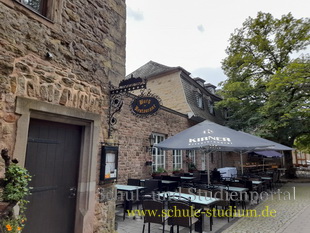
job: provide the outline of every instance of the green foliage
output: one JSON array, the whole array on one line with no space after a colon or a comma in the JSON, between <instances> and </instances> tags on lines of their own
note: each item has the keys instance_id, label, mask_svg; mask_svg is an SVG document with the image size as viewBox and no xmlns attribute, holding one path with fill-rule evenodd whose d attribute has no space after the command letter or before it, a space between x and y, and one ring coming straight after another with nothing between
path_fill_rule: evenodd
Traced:
<instances>
[{"instance_id":1,"label":"green foliage","mask_svg":"<svg viewBox=\"0 0 310 233\"><path fill-rule=\"evenodd\" d=\"M162 173L166 173L167 172L164 168L160 167L159 168L158 167L156 171L153 172L158 174Z\"/></svg>"},{"instance_id":2,"label":"green foliage","mask_svg":"<svg viewBox=\"0 0 310 233\"><path fill-rule=\"evenodd\" d=\"M11 164L8 168L5 174L5 182L6 184L4 188L3 195L3 200L6 201L19 201L23 199L26 196L30 194L30 190L27 184L31 181L31 177L27 169L21 167L15 164Z\"/></svg>"},{"instance_id":3,"label":"green foliage","mask_svg":"<svg viewBox=\"0 0 310 233\"><path fill-rule=\"evenodd\" d=\"M31 177L27 169L21 167L15 164L10 164L5 173L5 180L4 178L5 184L4 189L2 195L2 200L9 202L18 202L19 208L19 215L15 216L16 215L10 215L6 216L2 219L1 219L0 223L5 232L15 233L19 233L24 227L26 219L25 212L28 201L23 198L30 194L30 189L28 185L31 180Z\"/></svg>"},{"instance_id":4,"label":"green foliage","mask_svg":"<svg viewBox=\"0 0 310 233\"><path fill-rule=\"evenodd\" d=\"M310 136L309 134L307 135L303 135L299 137L297 137L294 143L295 147L299 150L306 153L310 153Z\"/></svg>"},{"instance_id":5,"label":"green foliage","mask_svg":"<svg viewBox=\"0 0 310 233\"><path fill-rule=\"evenodd\" d=\"M310 22L309 18L296 19L290 14L284 15L279 19L275 19L271 14L259 12L256 18L249 18L243 23L243 27L235 30L230 39L230 45L225 52L229 55L222 61L222 67L228 79L222 83L222 89L220 93L225 99L218 103L216 107L228 109L228 125L233 128L253 133L276 141L287 145L292 146L295 138L304 135L309 135L310 131L309 116L309 111L310 61L309 55L305 55L293 60L289 57L293 52L297 52L306 48L310 43Z\"/></svg>"},{"instance_id":6,"label":"green foliage","mask_svg":"<svg viewBox=\"0 0 310 233\"><path fill-rule=\"evenodd\" d=\"M19 203L20 210L20 214L18 216L8 217L5 218L1 220L2 228L3 228L5 233L20 233L24 227L25 225L26 220L25 213L24 214L26 207L25 209L25 205L28 203L23 200Z\"/></svg>"},{"instance_id":7,"label":"green foliage","mask_svg":"<svg viewBox=\"0 0 310 233\"><path fill-rule=\"evenodd\" d=\"M193 163L188 163L188 168L189 172L191 170L197 170L197 168L195 164Z\"/></svg>"}]
</instances>

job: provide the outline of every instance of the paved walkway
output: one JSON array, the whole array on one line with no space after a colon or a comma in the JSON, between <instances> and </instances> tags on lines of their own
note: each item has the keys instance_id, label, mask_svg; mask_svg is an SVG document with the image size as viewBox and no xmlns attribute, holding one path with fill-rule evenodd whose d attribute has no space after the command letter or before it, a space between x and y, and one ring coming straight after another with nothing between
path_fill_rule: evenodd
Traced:
<instances>
[{"instance_id":1,"label":"paved walkway","mask_svg":"<svg viewBox=\"0 0 310 233\"><path fill-rule=\"evenodd\" d=\"M271 210L276 210L276 217L264 217L246 218L242 218L225 230L220 232L228 233L232 232L237 233L266 232L271 233L275 232L288 233L296 232L294 233L310 233L310 183L288 183L279 189L281 193L273 195L256 207L257 213L259 213L268 207Z\"/></svg>"},{"instance_id":2,"label":"paved walkway","mask_svg":"<svg viewBox=\"0 0 310 233\"><path fill-rule=\"evenodd\" d=\"M226 233L300 233L310 233L310 182L302 183L289 182L282 186L277 193L269 196L264 201L257 205L248 206L248 209L255 209L258 215L259 214L268 207L269 210L275 210L275 217L248 217L234 218L234 220L227 224L227 219L221 218L216 218L214 223L212 232L217 233L223 232ZM126 217L124 222L121 217L117 217L118 225L118 233L131 233L142 232L143 219L134 219ZM153 233L162 232L157 224L153 224L151 231ZM205 226L206 232L210 232L207 218L206 220ZM182 229L181 233L188 233L188 229Z\"/></svg>"}]
</instances>

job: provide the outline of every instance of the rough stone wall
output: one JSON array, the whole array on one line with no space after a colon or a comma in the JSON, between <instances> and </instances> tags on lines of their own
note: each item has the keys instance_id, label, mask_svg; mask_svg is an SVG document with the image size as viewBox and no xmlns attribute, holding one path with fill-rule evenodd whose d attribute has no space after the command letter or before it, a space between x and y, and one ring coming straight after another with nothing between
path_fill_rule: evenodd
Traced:
<instances>
[{"instance_id":1,"label":"rough stone wall","mask_svg":"<svg viewBox=\"0 0 310 233\"><path fill-rule=\"evenodd\" d=\"M102 132L100 141L104 141L107 137L108 87L109 80L116 85L125 75L125 27L126 9L124 0L93 1L85 0L65 0L53 1L53 6L49 15L52 15L51 21L45 19L32 12L17 2L9 0L0 0L0 132L0 148L8 148L12 155L14 149L17 123L19 116L14 113L16 96L20 96L64 106L71 107L95 113L102 114ZM114 232L114 202L96 204L96 213L94 232ZM53 55L50 59L46 56L47 52Z\"/></svg>"},{"instance_id":2,"label":"rough stone wall","mask_svg":"<svg viewBox=\"0 0 310 233\"><path fill-rule=\"evenodd\" d=\"M115 126L115 130L111 133L114 135L118 135L117 140L119 144L120 156L118 166L118 183L126 183L128 178L151 178L152 167L144 165L146 161L152 160L152 156L150 152L146 151L147 147L150 145L148 139L152 133L157 133L165 135L168 137L173 135L191 126L191 122L189 122L187 116L178 114L161 109L159 110L157 115L146 118L139 118L131 114L129 105L132 100L131 97L124 98L124 103L121 112L116 115L117 123ZM172 161L172 151L166 151L166 168L169 172L173 172Z\"/></svg>"},{"instance_id":3,"label":"rough stone wall","mask_svg":"<svg viewBox=\"0 0 310 233\"><path fill-rule=\"evenodd\" d=\"M6 20L1 20L0 29L0 93L1 97L0 114L0 123L2 128L0 136L1 142L0 146L4 146L10 149L14 147L14 139L15 123L18 116L14 116L15 96L22 96L93 112L100 113L105 117L108 104L107 96L108 92L108 82L117 83L125 76L125 1L87 1L83 0L71 2L63 0L63 8L58 10L62 12L61 17L62 24L47 25L28 16L34 14L24 8L21 12L15 5L6 6L7 0L0 0L0 18ZM48 51L54 57L47 59L45 55ZM103 124L104 129L108 128Z\"/></svg>"}]
</instances>

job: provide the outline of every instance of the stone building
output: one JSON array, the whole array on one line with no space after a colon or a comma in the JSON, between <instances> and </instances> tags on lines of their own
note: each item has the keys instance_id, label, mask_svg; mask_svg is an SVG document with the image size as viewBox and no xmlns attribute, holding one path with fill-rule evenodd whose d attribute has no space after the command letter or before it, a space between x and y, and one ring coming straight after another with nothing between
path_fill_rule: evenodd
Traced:
<instances>
[{"instance_id":1,"label":"stone building","mask_svg":"<svg viewBox=\"0 0 310 233\"><path fill-rule=\"evenodd\" d=\"M31 184L34 188L27 211L27 222L23 233L69 233L114 232L115 218L115 200L99 200L98 187L105 193L115 192L113 182L99 184L102 145L116 145L119 151L118 182L125 183L128 178L147 178L152 171L152 167L146 165L146 161L158 159L153 165L153 169L163 166L169 171L186 166L183 153L169 151L164 153L152 148L148 138L155 138L157 142L191 126L204 119L217 120L218 113L211 110L212 103L220 99L205 86L190 78L188 72L180 68L174 69L179 76L172 76L170 82L175 82L184 87L183 92L175 93L178 99L182 97L189 105L182 105L178 102L179 109L172 105L176 98L168 99L161 97L164 105L155 116L147 118L138 118L131 114L130 104L135 96L128 94L122 98L123 108L115 116L118 122L110 126L110 83L116 87L125 76L126 10L124 0L94 1L79 0L75 1L63 0L0 0L0 99L0 149L8 148L10 155L19 160L19 164L26 167L34 176ZM202 165L201 157L188 150L187 155ZM155 93L154 78L148 80L149 87ZM186 87L193 88L195 95L187 95ZM219 166L218 160L213 159L214 166ZM1 175L3 176L2 164L0 165ZM161 87L160 90L168 91Z\"/></svg>"},{"instance_id":2,"label":"stone building","mask_svg":"<svg viewBox=\"0 0 310 233\"><path fill-rule=\"evenodd\" d=\"M30 1L20 0L0 0L0 148L8 148L10 154L19 160L19 164L26 167L34 176L31 184L34 188L27 211L28 220L24 232L39 233L69 233L114 232L114 201L99 203L97 195L101 143L108 142L109 81L116 84L125 77L125 47L126 9L124 0L95 1L43 0ZM113 186L106 184L107 189Z\"/></svg>"},{"instance_id":3,"label":"stone building","mask_svg":"<svg viewBox=\"0 0 310 233\"><path fill-rule=\"evenodd\" d=\"M161 98L163 106L170 109L174 114L170 115L171 121L177 118L176 114L182 115L185 122L187 121L189 125L193 125L205 120L208 120L219 124L223 124L225 120L225 113L214 108L216 102L221 100L220 96L216 95L215 90L215 86L209 83L205 84L205 80L198 78L192 78L189 72L181 67L171 67L163 65L153 61L151 61L129 74L126 78L135 77L144 78L147 82L147 89ZM158 151L156 148L152 153L153 168L151 169L154 171L161 167L171 173L173 170L178 169L188 170L189 161L195 164L196 168L200 170L207 170L207 160L206 155L198 151ZM238 154L232 153L227 153L215 152L210 154L210 168L228 166L240 166L240 158ZM176 126L173 131L167 132L167 126L159 127L155 130L149 130L149 135L154 135L157 143L185 129L182 125ZM163 119L155 120L157 126L162 124ZM133 92L138 95L139 91ZM144 172L138 171L139 175ZM123 161L123 156L119 161ZM148 128L152 129L149 124Z\"/></svg>"},{"instance_id":4,"label":"stone building","mask_svg":"<svg viewBox=\"0 0 310 233\"><path fill-rule=\"evenodd\" d=\"M131 76L145 78L147 81L148 88L162 99L162 105L184 114L188 115L188 118L196 121L209 120L222 125L225 119L223 113L214 108L215 103L221 100L221 97L215 94L215 86L211 84L204 84L205 80L198 78L192 78L189 72L181 67L169 67L150 60L149 62L139 68L127 76L128 79Z\"/></svg>"}]
</instances>

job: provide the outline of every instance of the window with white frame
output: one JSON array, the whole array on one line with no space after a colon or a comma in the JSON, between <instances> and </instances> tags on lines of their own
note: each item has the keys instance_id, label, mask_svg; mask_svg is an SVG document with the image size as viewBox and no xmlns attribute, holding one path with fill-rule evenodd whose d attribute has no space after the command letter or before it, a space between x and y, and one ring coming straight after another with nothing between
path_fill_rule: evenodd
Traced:
<instances>
[{"instance_id":1,"label":"window with white frame","mask_svg":"<svg viewBox=\"0 0 310 233\"><path fill-rule=\"evenodd\" d=\"M197 106L202 109L204 108L203 103L203 95L199 93L197 95Z\"/></svg>"},{"instance_id":2,"label":"window with white frame","mask_svg":"<svg viewBox=\"0 0 310 233\"><path fill-rule=\"evenodd\" d=\"M188 153L189 162L194 163L192 164L196 165L196 155L195 150L189 150Z\"/></svg>"},{"instance_id":3,"label":"window with white frame","mask_svg":"<svg viewBox=\"0 0 310 233\"><path fill-rule=\"evenodd\" d=\"M180 150L173 150L173 170L177 170L182 169L182 151Z\"/></svg>"},{"instance_id":4,"label":"window with white frame","mask_svg":"<svg viewBox=\"0 0 310 233\"><path fill-rule=\"evenodd\" d=\"M160 168L166 169L165 168L165 151L159 148L153 147L152 150L152 166L154 172ZM154 139L154 144L155 144L159 143L165 139L164 135L158 134L154 134L152 135Z\"/></svg>"},{"instance_id":5,"label":"window with white frame","mask_svg":"<svg viewBox=\"0 0 310 233\"><path fill-rule=\"evenodd\" d=\"M214 102L212 100L208 100L208 107L210 114L215 115L214 106Z\"/></svg>"}]
</instances>

